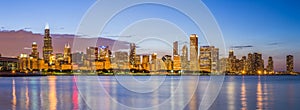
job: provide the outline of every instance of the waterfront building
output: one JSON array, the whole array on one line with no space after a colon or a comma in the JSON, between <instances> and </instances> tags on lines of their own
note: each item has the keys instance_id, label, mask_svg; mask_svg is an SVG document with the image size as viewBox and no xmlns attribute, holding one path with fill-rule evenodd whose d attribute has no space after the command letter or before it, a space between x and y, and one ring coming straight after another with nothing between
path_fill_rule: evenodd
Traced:
<instances>
[{"instance_id":1,"label":"waterfront building","mask_svg":"<svg viewBox=\"0 0 300 110\"><path fill-rule=\"evenodd\" d=\"M200 71L205 72L211 73L214 72L214 73L218 72L218 67L219 53L219 49L214 47L215 46L201 46L200 49L200 57L199 55L200 63Z\"/></svg>"},{"instance_id":2,"label":"waterfront building","mask_svg":"<svg viewBox=\"0 0 300 110\"><path fill-rule=\"evenodd\" d=\"M142 65L141 65L143 70L146 72L150 72L150 59L149 55L142 55L143 59L142 57Z\"/></svg>"},{"instance_id":3,"label":"waterfront building","mask_svg":"<svg viewBox=\"0 0 300 110\"><path fill-rule=\"evenodd\" d=\"M72 58L71 56L72 60L72 63L79 66L82 66L84 61L83 62L84 58L84 53L82 52L74 52L76 53L72 53Z\"/></svg>"},{"instance_id":4,"label":"waterfront building","mask_svg":"<svg viewBox=\"0 0 300 110\"><path fill-rule=\"evenodd\" d=\"M159 70L159 64L158 66L159 60L158 58L157 60L157 53L153 53L151 56L151 64L150 71L155 72Z\"/></svg>"},{"instance_id":5,"label":"waterfront building","mask_svg":"<svg viewBox=\"0 0 300 110\"><path fill-rule=\"evenodd\" d=\"M228 66L227 64L228 70L226 70L230 73L238 73L237 68L237 60L235 54L234 56L234 51L232 50L229 51L228 62Z\"/></svg>"},{"instance_id":6,"label":"waterfront building","mask_svg":"<svg viewBox=\"0 0 300 110\"><path fill-rule=\"evenodd\" d=\"M98 60L98 47L89 47L86 49L87 59L88 61L93 62L96 60Z\"/></svg>"},{"instance_id":7,"label":"waterfront building","mask_svg":"<svg viewBox=\"0 0 300 110\"><path fill-rule=\"evenodd\" d=\"M19 66L18 62L18 58L14 58L4 57L0 56L0 71L13 71L18 70L18 66Z\"/></svg>"},{"instance_id":8,"label":"waterfront building","mask_svg":"<svg viewBox=\"0 0 300 110\"><path fill-rule=\"evenodd\" d=\"M45 61L45 63L49 64L50 62L50 58L53 52L52 41L52 37L51 39L49 26L47 23L45 27L44 37L44 41L43 54L43 58Z\"/></svg>"},{"instance_id":9,"label":"waterfront building","mask_svg":"<svg viewBox=\"0 0 300 110\"><path fill-rule=\"evenodd\" d=\"M22 72L26 72L27 70L27 73L30 69L30 65L29 56L26 54L21 54L19 57L19 70Z\"/></svg>"},{"instance_id":10,"label":"waterfront building","mask_svg":"<svg viewBox=\"0 0 300 110\"><path fill-rule=\"evenodd\" d=\"M228 58L221 58L219 61L219 72L224 73L228 73L229 68L228 63L229 65L229 61Z\"/></svg>"},{"instance_id":11,"label":"waterfront building","mask_svg":"<svg viewBox=\"0 0 300 110\"><path fill-rule=\"evenodd\" d=\"M190 37L190 70L193 71L197 71L199 70L199 66L198 53L198 36L195 34L191 34Z\"/></svg>"},{"instance_id":12,"label":"waterfront building","mask_svg":"<svg viewBox=\"0 0 300 110\"><path fill-rule=\"evenodd\" d=\"M64 48L64 55L63 56L64 64L71 64L72 63L71 52L71 48L69 44L66 44Z\"/></svg>"},{"instance_id":13,"label":"waterfront building","mask_svg":"<svg viewBox=\"0 0 300 110\"><path fill-rule=\"evenodd\" d=\"M172 69L173 71L173 65L172 56L168 55L166 55L162 57L162 61L164 62L165 66L165 70L169 71L169 73Z\"/></svg>"},{"instance_id":14,"label":"waterfront building","mask_svg":"<svg viewBox=\"0 0 300 110\"><path fill-rule=\"evenodd\" d=\"M173 58L173 68L174 72L179 73L177 72L181 72L181 68L182 70L181 65L181 60L179 55L174 55Z\"/></svg>"},{"instance_id":15,"label":"waterfront building","mask_svg":"<svg viewBox=\"0 0 300 110\"><path fill-rule=\"evenodd\" d=\"M30 57L32 57L36 59L40 58L39 57L39 53L37 49L38 49L37 43L35 42L33 42L32 45L32 51L30 55Z\"/></svg>"},{"instance_id":16,"label":"waterfront building","mask_svg":"<svg viewBox=\"0 0 300 110\"><path fill-rule=\"evenodd\" d=\"M136 50L136 45L134 43L130 43L130 48L129 52L130 50L129 54L130 53L129 57L129 61L130 65L134 66L136 63L135 64Z\"/></svg>"},{"instance_id":17,"label":"waterfront building","mask_svg":"<svg viewBox=\"0 0 300 110\"><path fill-rule=\"evenodd\" d=\"M262 54L260 53L250 53L248 54L247 65L247 72L248 74L257 75L257 74L259 75L263 74L264 70L264 60L262 58Z\"/></svg>"},{"instance_id":18,"label":"waterfront building","mask_svg":"<svg viewBox=\"0 0 300 110\"><path fill-rule=\"evenodd\" d=\"M292 60L294 60L292 55L288 55L286 58L286 71L288 74L292 74L294 71L294 61Z\"/></svg>"},{"instance_id":19,"label":"waterfront building","mask_svg":"<svg viewBox=\"0 0 300 110\"><path fill-rule=\"evenodd\" d=\"M267 72L267 74L274 74L274 69L273 58L270 56L268 59Z\"/></svg>"},{"instance_id":20,"label":"waterfront building","mask_svg":"<svg viewBox=\"0 0 300 110\"><path fill-rule=\"evenodd\" d=\"M113 61L116 65L118 70L119 69L128 69L129 65L128 67L129 59L128 61L129 56L128 58L128 52L116 51L118 52L113 53L115 54L114 61Z\"/></svg>"},{"instance_id":21,"label":"waterfront building","mask_svg":"<svg viewBox=\"0 0 300 110\"><path fill-rule=\"evenodd\" d=\"M178 41L174 41L176 42L173 42L173 56L178 55L179 55L178 52Z\"/></svg>"},{"instance_id":22,"label":"waterfront building","mask_svg":"<svg viewBox=\"0 0 300 110\"><path fill-rule=\"evenodd\" d=\"M100 46L98 47L99 49L99 55L97 59L100 60L102 60L106 58L107 57L111 57L112 55L111 51L109 50L109 46Z\"/></svg>"},{"instance_id":23,"label":"waterfront building","mask_svg":"<svg viewBox=\"0 0 300 110\"><path fill-rule=\"evenodd\" d=\"M182 49L181 62L181 63L182 70L186 70L185 71L189 69L188 56L188 49L187 45L184 45Z\"/></svg>"}]
</instances>

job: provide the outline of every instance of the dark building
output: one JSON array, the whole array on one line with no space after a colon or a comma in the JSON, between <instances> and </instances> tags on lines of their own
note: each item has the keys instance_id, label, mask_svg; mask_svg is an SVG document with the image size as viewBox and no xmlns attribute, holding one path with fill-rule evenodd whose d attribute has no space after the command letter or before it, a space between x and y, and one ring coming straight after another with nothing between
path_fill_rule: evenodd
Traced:
<instances>
[{"instance_id":1,"label":"dark building","mask_svg":"<svg viewBox=\"0 0 300 110\"><path fill-rule=\"evenodd\" d=\"M135 60L136 52L136 45L133 43L131 43L130 46L130 50L129 61L131 65L135 65L136 64Z\"/></svg>"},{"instance_id":2,"label":"dark building","mask_svg":"<svg viewBox=\"0 0 300 110\"><path fill-rule=\"evenodd\" d=\"M263 74L264 70L264 60L262 58L262 54L258 53L252 53L254 54L249 53L248 55L247 66L248 66L247 73L250 74Z\"/></svg>"},{"instance_id":3,"label":"dark building","mask_svg":"<svg viewBox=\"0 0 300 110\"><path fill-rule=\"evenodd\" d=\"M43 54L43 58L46 64L49 63L50 57L52 55L53 51L52 43L52 39L50 35L50 31L49 26L47 23L45 27L44 40Z\"/></svg>"},{"instance_id":4,"label":"dark building","mask_svg":"<svg viewBox=\"0 0 300 110\"><path fill-rule=\"evenodd\" d=\"M14 58L2 57L0 55L0 71L8 71L17 70L18 66L18 58Z\"/></svg>"},{"instance_id":5,"label":"dark building","mask_svg":"<svg viewBox=\"0 0 300 110\"><path fill-rule=\"evenodd\" d=\"M270 56L268 59L267 72L269 74L273 74L274 73L274 69L273 58Z\"/></svg>"},{"instance_id":6,"label":"dark building","mask_svg":"<svg viewBox=\"0 0 300 110\"><path fill-rule=\"evenodd\" d=\"M292 55L288 55L286 60L286 64L287 68L286 66L286 71L288 74L292 74L294 71L294 67L293 56Z\"/></svg>"}]
</instances>

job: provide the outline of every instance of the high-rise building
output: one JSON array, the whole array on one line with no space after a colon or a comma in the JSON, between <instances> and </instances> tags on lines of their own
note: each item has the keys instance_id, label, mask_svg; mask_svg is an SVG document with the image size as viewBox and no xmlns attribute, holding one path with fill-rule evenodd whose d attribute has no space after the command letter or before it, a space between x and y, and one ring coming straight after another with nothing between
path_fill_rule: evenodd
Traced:
<instances>
[{"instance_id":1,"label":"high-rise building","mask_svg":"<svg viewBox=\"0 0 300 110\"><path fill-rule=\"evenodd\" d=\"M37 59L39 58L39 53L37 49L38 49L37 43L35 42L33 42L32 45L32 51L30 57Z\"/></svg>"},{"instance_id":2,"label":"high-rise building","mask_svg":"<svg viewBox=\"0 0 300 110\"><path fill-rule=\"evenodd\" d=\"M72 60L71 55L71 48L69 44L66 44L64 50L64 57L63 55L64 59L64 63L69 64L71 64L72 61L70 60Z\"/></svg>"},{"instance_id":3,"label":"high-rise building","mask_svg":"<svg viewBox=\"0 0 300 110\"><path fill-rule=\"evenodd\" d=\"M228 66L227 64L228 70L227 71L231 73L237 73L238 72L237 70L237 66L236 63L237 65L236 61L237 61L235 54L234 56L234 51L232 50L229 51L228 62Z\"/></svg>"},{"instance_id":4,"label":"high-rise building","mask_svg":"<svg viewBox=\"0 0 300 110\"><path fill-rule=\"evenodd\" d=\"M173 44L173 57L176 55L178 55L178 41L175 41Z\"/></svg>"},{"instance_id":5,"label":"high-rise building","mask_svg":"<svg viewBox=\"0 0 300 110\"><path fill-rule=\"evenodd\" d=\"M173 70L173 65L172 56L170 55L166 55L162 57L162 61L164 62L165 66L165 70L169 71Z\"/></svg>"},{"instance_id":6,"label":"high-rise building","mask_svg":"<svg viewBox=\"0 0 300 110\"><path fill-rule=\"evenodd\" d=\"M250 74L263 74L264 70L264 60L262 58L262 54L258 53L252 53L254 54L249 53L248 56L247 65L248 69L247 67L247 73Z\"/></svg>"},{"instance_id":7,"label":"high-rise building","mask_svg":"<svg viewBox=\"0 0 300 110\"><path fill-rule=\"evenodd\" d=\"M173 58L173 69L175 73L181 72L182 67L181 69L181 63L180 56L178 55L174 55Z\"/></svg>"},{"instance_id":8,"label":"high-rise building","mask_svg":"<svg viewBox=\"0 0 300 110\"><path fill-rule=\"evenodd\" d=\"M74 64L82 66L84 59L84 53L82 52L75 52L77 53L73 53L72 56L72 63L74 63Z\"/></svg>"},{"instance_id":9,"label":"high-rise building","mask_svg":"<svg viewBox=\"0 0 300 110\"><path fill-rule=\"evenodd\" d=\"M292 74L294 71L294 67L293 56L292 55L288 55L286 61L286 66L287 64L286 68L286 72L289 74Z\"/></svg>"},{"instance_id":10,"label":"high-rise building","mask_svg":"<svg viewBox=\"0 0 300 110\"><path fill-rule=\"evenodd\" d=\"M155 72L159 70L159 64L158 66L159 60L158 58L157 60L157 53L153 53L151 56L151 71L154 71Z\"/></svg>"},{"instance_id":11,"label":"high-rise building","mask_svg":"<svg viewBox=\"0 0 300 110\"><path fill-rule=\"evenodd\" d=\"M269 74L274 74L274 69L273 58L270 56L268 59L267 72Z\"/></svg>"},{"instance_id":12,"label":"high-rise building","mask_svg":"<svg viewBox=\"0 0 300 110\"><path fill-rule=\"evenodd\" d=\"M181 63L181 66L183 70L188 70L189 65L188 60L188 49L187 45L184 45L182 49Z\"/></svg>"},{"instance_id":13,"label":"high-rise building","mask_svg":"<svg viewBox=\"0 0 300 110\"><path fill-rule=\"evenodd\" d=\"M116 63L119 70L120 69L128 69L128 52L118 51L116 52L115 53L115 57L114 61L115 59L114 63Z\"/></svg>"},{"instance_id":14,"label":"high-rise building","mask_svg":"<svg viewBox=\"0 0 300 110\"><path fill-rule=\"evenodd\" d=\"M198 53L198 36L195 34L191 34L190 37L190 70L193 71L197 71L199 70L199 66Z\"/></svg>"},{"instance_id":15,"label":"high-rise building","mask_svg":"<svg viewBox=\"0 0 300 110\"><path fill-rule=\"evenodd\" d=\"M44 40L43 55L44 60L46 64L49 64L50 56L52 55L53 51L52 43L52 39L50 35L50 31L49 26L47 23L45 27Z\"/></svg>"},{"instance_id":16,"label":"high-rise building","mask_svg":"<svg viewBox=\"0 0 300 110\"><path fill-rule=\"evenodd\" d=\"M215 72L218 72L218 65L219 53L219 49L214 47L215 46L201 46L200 49L200 57L199 55L200 63L200 71L212 73L211 72L217 73Z\"/></svg>"},{"instance_id":17,"label":"high-rise building","mask_svg":"<svg viewBox=\"0 0 300 110\"><path fill-rule=\"evenodd\" d=\"M149 72L150 70L150 59L149 55L142 55L143 59L142 57L142 68L145 72Z\"/></svg>"},{"instance_id":18,"label":"high-rise building","mask_svg":"<svg viewBox=\"0 0 300 110\"><path fill-rule=\"evenodd\" d=\"M87 59L87 60L92 61L98 60L98 47L89 47L86 49Z\"/></svg>"},{"instance_id":19,"label":"high-rise building","mask_svg":"<svg viewBox=\"0 0 300 110\"><path fill-rule=\"evenodd\" d=\"M137 63L135 63L136 49L136 45L134 43L130 43L130 52L129 59L130 65L134 65Z\"/></svg>"}]
</instances>

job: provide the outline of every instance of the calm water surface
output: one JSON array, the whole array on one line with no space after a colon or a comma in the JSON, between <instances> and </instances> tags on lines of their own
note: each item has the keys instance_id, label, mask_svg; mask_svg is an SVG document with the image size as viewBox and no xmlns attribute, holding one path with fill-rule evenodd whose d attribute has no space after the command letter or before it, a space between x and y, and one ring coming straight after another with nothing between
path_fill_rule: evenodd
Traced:
<instances>
[{"instance_id":1,"label":"calm water surface","mask_svg":"<svg viewBox=\"0 0 300 110\"><path fill-rule=\"evenodd\" d=\"M205 91L210 78L209 76L186 76L182 77L178 76L169 76L165 77L159 76L154 77L151 83L146 86L140 86L135 82L138 81L142 82L149 80L150 77L145 76L135 77L136 81L130 80L125 76L120 77L116 79L114 76L91 76L87 77L59 76L51 76L47 77L28 77L8 78L4 77L0 78L0 109L3 110L8 109L17 110L22 109L37 110L46 109L53 110L57 109L61 110L94 109L130 109L137 108L162 109L185 109L198 110L200 104L203 96L208 95L203 91ZM300 110L300 76L226 76L222 87L216 99L209 109L214 110L218 110L222 109L227 110L251 110L255 109ZM162 83L160 79L164 79ZM195 81L199 78L199 82ZM195 87L192 85L198 85Z\"/></svg>"}]
</instances>

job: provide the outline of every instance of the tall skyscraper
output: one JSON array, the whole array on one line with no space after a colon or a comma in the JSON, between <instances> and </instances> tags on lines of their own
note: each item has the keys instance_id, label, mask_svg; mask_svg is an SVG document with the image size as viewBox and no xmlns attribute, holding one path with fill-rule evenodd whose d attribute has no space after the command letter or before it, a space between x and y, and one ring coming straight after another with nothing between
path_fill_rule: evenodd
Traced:
<instances>
[{"instance_id":1,"label":"tall skyscraper","mask_svg":"<svg viewBox=\"0 0 300 110\"><path fill-rule=\"evenodd\" d=\"M176 55L178 55L178 41L175 41L173 44L173 57Z\"/></svg>"},{"instance_id":2,"label":"tall skyscraper","mask_svg":"<svg viewBox=\"0 0 300 110\"><path fill-rule=\"evenodd\" d=\"M237 69L237 61L236 63L237 60L235 54L234 56L234 51L232 50L229 51L228 62L228 66L227 64L228 70L226 71L229 71L231 73L237 73L238 72Z\"/></svg>"},{"instance_id":3,"label":"tall skyscraper","mask_svg":"<svg viewBox=\"0 0 300 110\"><path fill-rule=\"evenodd\" d=\"M188 66L189 68L188 64L189 66L188 59L188 49L187 45L184 45L182 49L181 63L181 66L183 70L188 70Z\"/></svg>"},{"instance_id":4,"label":"tall skyscraper","mask_svg":"<svg viewBox=\"0 0 300 110\"><path fill-rule=\"evenodd\" d=\"M72 61L70 60L72 59L71 56L71 49L69 44L66 44L64 49L64 53L63 58L64 56L64 63L71 64Z\"/></svg>"},{"instance_id":5,"label":"tall skyscraper","mask_svg":"<svg viewBox=\"0 0 300 110\"><path fill-rule=\"evenodd\" d=\"M269 74L274 74L274 69L273 58L270 56L268 59L267 72Z\"/></svg>"},{"instance_id":6,"label":"tall skyscraper","mask_svg":"<svg viewBox=\"0 0 300 110\"><path fill-rule=\"evenodd\" d=\"M175 73L181 72L182 67L181 69L181 63L180 56L178 55L174 55L173 58L173 69Z\"/></svg>"},{"instance_id":7,"label":"tall skyscraper","mask_svg":"<svg viewBox=\"0 0 300 110\"><path fill-rule=\"evenodd\" d=\"M47 65L47 63L49 64L50 57L52 54L53 50L52 43L52 39L50 35L50 31L49 26L47 23L45 27L44 40L43 55L44 60Z\"/></svg>"},{"instance_id":8,"label":"tall skyscraper","mask_svg":"<svg viewBox=\"0 0 300 110\"><path fill-rule=\"evenodd\" d=\"M287 58L286 62L287 68L286 66L286 71L288 74L292 74L294 71L294 67L293 56L292 55L288 55Z\"/></svg>"},{"instance_id":9,"label":"tall skyscraper","mask_svg":"<svg viewBox=\"0 0 300 110\"><path fill-rule=\"evenodd\" d=\"M219 49L214 47L215 46L201 46L200 49L200 58L199 56L200 62L200 70L203 71L212 73L211 72L215 73L218 72L218 65L219 53Z\"/></svg>"},{"instance_id":10,"label":"tall skyscraper","mask_svg":"<svg viewBox=\"0 0 300 110\"><path fill-rule=\"evenodd\" d=\"M136 51L136 45L134 43L130 43L130 50L129 61L131 65L135 65L135 61Z\"/></svg>"},{"instance_id":11,"label":"tall skyscraper","mask_svg":"<svg viewBox=\"0 0 300 110\"><path fill-rule=\"evenodd\" d=\"M33 42L32 45L32 51L30 56L37 59L39 58L39 53L37 49L38 49L37 43L35 42Z\"/></svg>"},{"instance_id":12,"label":"tall skyscraper","mask_svg":"<svg viewBox=\"0 0 300 110\"><path fill-rule=\"evenodd\" d=\"M199 66L198 53L198 36L195 34L191 34L190 37L190 70L193 71L197 71L199 70Z\"/></svg>"},{"instance_id":13,"label":"tall skyscraper","mask_svg":"<svg viewBox=\"0 0 300 110\"><path fill-rule=\"evenodd\" d=\"M248 56L247 65L248 69L247 67L247 73L250 74L262 74L264 71L264 60L262 58L262 54L258 53L252 53L254 54L249 53Z\"/></svg>"}]
</instances>

